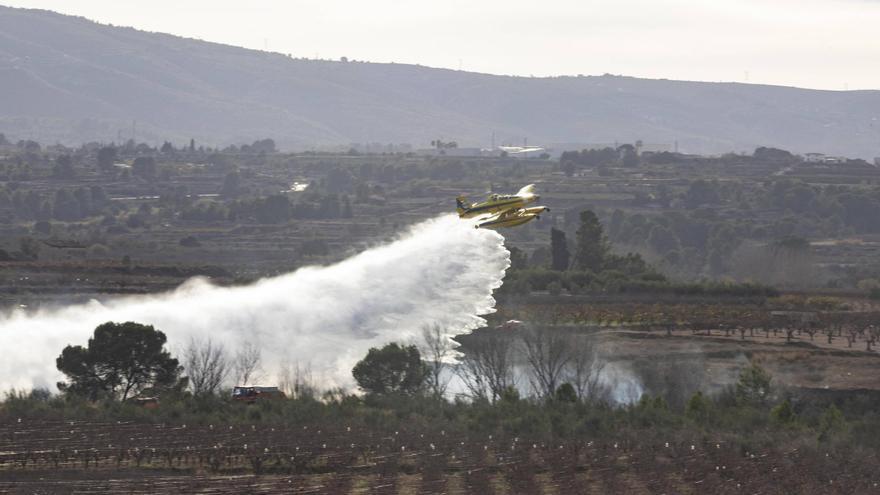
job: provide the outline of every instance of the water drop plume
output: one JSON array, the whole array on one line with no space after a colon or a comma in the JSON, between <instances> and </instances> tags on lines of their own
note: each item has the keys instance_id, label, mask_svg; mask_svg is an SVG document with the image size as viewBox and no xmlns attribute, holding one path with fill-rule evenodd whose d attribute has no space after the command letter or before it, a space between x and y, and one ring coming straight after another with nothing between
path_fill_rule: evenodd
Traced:
<instances>
[{"instance_id":1,"label":"water drop plume","mask_svg":"<svg viewBox=\"0 0 880 495\"><path fill-rule=\"evenodd\" d=\"M370 348L394 341L406 343L418 341L423 325L439 324L450 337L476 328L485 323L481 316L494 311L493 289L499 287L510 259L500 234L473 227L473 222L460 220L454 215L445 215L415 225L394 241L368 250L333 265L305 267L293 272L239 287L217 287L200 278L190 280L172 292L143 296L123 297L31 313L16 311L0 316L0 348L4 349L4 358L0 362L0 388L27 389L36 386L53 386L64 377L55 369L55 359L67 344L84 345L97 325L109 321L133 321L153 325L167 334L172 351L180 351L192 337L220 342L231 352L247 341L256 344L263 354L263 367L272 382L274 373L283 365L296 364L309 368L318 387L352 386L351 368Z\"/></svg>"}]
</instances>

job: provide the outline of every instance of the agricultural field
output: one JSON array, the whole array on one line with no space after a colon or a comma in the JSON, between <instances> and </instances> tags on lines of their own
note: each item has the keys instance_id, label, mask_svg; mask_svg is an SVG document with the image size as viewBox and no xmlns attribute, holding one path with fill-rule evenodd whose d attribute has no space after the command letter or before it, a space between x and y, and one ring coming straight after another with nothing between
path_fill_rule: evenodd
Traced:
<instances>
[{"instance_id":1,"label":"agricultural field","mask_svg":"<svg viewBox=\"0 0 880 495\"><path fill-rule=\"evenodd\" d=\"M502 302L490 322L501 332L515 332L518 326L533 327L548 331L565 333L586 341L606 360L639 375L644 383L651 384L651 376L664 375L668 382L655 383L651 395L673 393L684 400L698 390L720 390L734 382L739 369L749 362L758 363L770 372L777 386L806 391L880 390L880 385L875 378L880 370L880 349L877 345L880 315L876 301L860 298L786 296L759 300L722 298L697 301L693 298L671 297L664 301L657 298L573 296L566 298L534 297L509 305ZM521 323L508 329L510 321Z\"/></svg>"},{"instance_id":2,"label":"agricultural field","mask_svg":"<svg viewBox=\"0 0 880 495\"><path fill-rule=\"evenodd\" d=\"M730 445L724 438L708 436L644 441L635 438L595 441L584 438L549 442L521 437L453 434L433 429L386 431L324 424L250 425L212 425L109 423L82 421L24 421L0 424L0 493L180 493L312 493L333 494L386 493L393 494L442 493L456 494L679 493L862 493L877 490L876 459L803 452L793 445L749 450Z\"/></svg>"}]
</instances>

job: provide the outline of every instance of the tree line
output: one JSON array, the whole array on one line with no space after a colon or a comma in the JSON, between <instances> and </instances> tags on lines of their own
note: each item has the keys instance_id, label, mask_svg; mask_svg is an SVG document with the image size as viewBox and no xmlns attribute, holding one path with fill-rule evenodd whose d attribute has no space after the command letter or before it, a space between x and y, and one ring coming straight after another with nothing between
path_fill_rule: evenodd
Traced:
<instances>
[{"instance_id":1,"label":"tree line","mask_svg":"<svg viewBox=\"0 0 880 495\"><path fill-rule=\"evenodd\" d=\"M517 326L478 332L462 342L464 355L457 361L442 328L425 327L420 345L392 343L370 350L351 372L363 395L327 390L323 395L305 370L290 370L284 387L291 392L287 401L270 401L249 406L232 402L219 395L229 373L244 384L261 374L259 350L247 345L231 357L221 345L209 341L191 342L178 360L167 351L165 334L147 324L109 322L98 326L86 346L68 345L55 362L68 379L59 385L63 395L54 397L39 391L8 394L0 406L0 417L88 413L91 418L121 419L127 417L205 423L220 420L251 421L286 421L291 415L312 422L344 417L349 421L427 421L441 421L453 429L565 438L618 436L621 430L650 431L652 438L684 432L711 432L750 443L762 435L815 442L826 449L836 445L858 445L862 448L880 448L873 433L880 429L871 409L874 400L867 397L851 402L808 397L774 384L773 377L755 363L745 366L731 385L715 394L689 387L696 370L687 367L673 373L653 371L644 374L646 393L621 404L611 398L594 341L579 333ZM161 405L154 411L142 409L127 399L148 394L160 396ZM459 394L468 400L448 401L447 388L452 375L464 384ZM655 382L673 377L666 391Z\"/></svg>"}]
</instances>

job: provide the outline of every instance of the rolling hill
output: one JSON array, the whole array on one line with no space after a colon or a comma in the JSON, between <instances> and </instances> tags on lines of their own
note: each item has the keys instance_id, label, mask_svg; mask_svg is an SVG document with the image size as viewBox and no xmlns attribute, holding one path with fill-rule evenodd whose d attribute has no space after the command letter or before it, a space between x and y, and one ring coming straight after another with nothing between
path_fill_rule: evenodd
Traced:
<instances>
[{"instance_id":1,"label":"rolling hill","mask_svg":"<svg viewBox=\"0 0 880 495\"><path fill-rule=\"evenodd\" d=\"M678 143L682 151L709 153L750 150L759 145L777 146L799 152L814 151L867 158L880 155L880 91L823 91L759 85L652 80L613 76L534 78L501 76L407 65L295 59L285 55L100 24L85 19L44 11L0 7L0 131L14 139L30 138L71 144L126 139L134 132L140 141L195 140L210 144L244 143L269 136L286 149L357 142L409 143L422 148L434 138L453 139L464 145L488 145L492 132L502 141L535 143L566 142L590 143L643 141L653 143Z\"/></svg>"}]
</instances>

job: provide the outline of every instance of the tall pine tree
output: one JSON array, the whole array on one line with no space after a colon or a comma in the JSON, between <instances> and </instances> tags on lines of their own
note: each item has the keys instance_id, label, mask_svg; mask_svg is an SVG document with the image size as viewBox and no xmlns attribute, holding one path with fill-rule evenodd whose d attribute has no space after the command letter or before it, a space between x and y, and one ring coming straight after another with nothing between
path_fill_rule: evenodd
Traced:
<instances>
[{"instance_id":1,"label":"tall pine tree","mask_svg":"<svg viewBox=\"0 0 880 495\"><path fill-rule=\"evenodd\" d=\"M580 225L576 233L577 249L574 260L574 267L581 270L587 270L597 273L601 271L605 259L609 252L609 245L602 226L594 212L590 210L583 210L580 215Z\"/></svg>"},{"instance_id":2,"label":"tall pine tree","mask_svg":"<svg viewBox=\"0 0 880 495\"><path fill-rule=\"evenodd\" d=\"M551 230L551 269L558 271L564 271L568 269L570 262L570 255L567 244L566 235L564 231L553 228Z\"/></svg>"}]
</instances>

